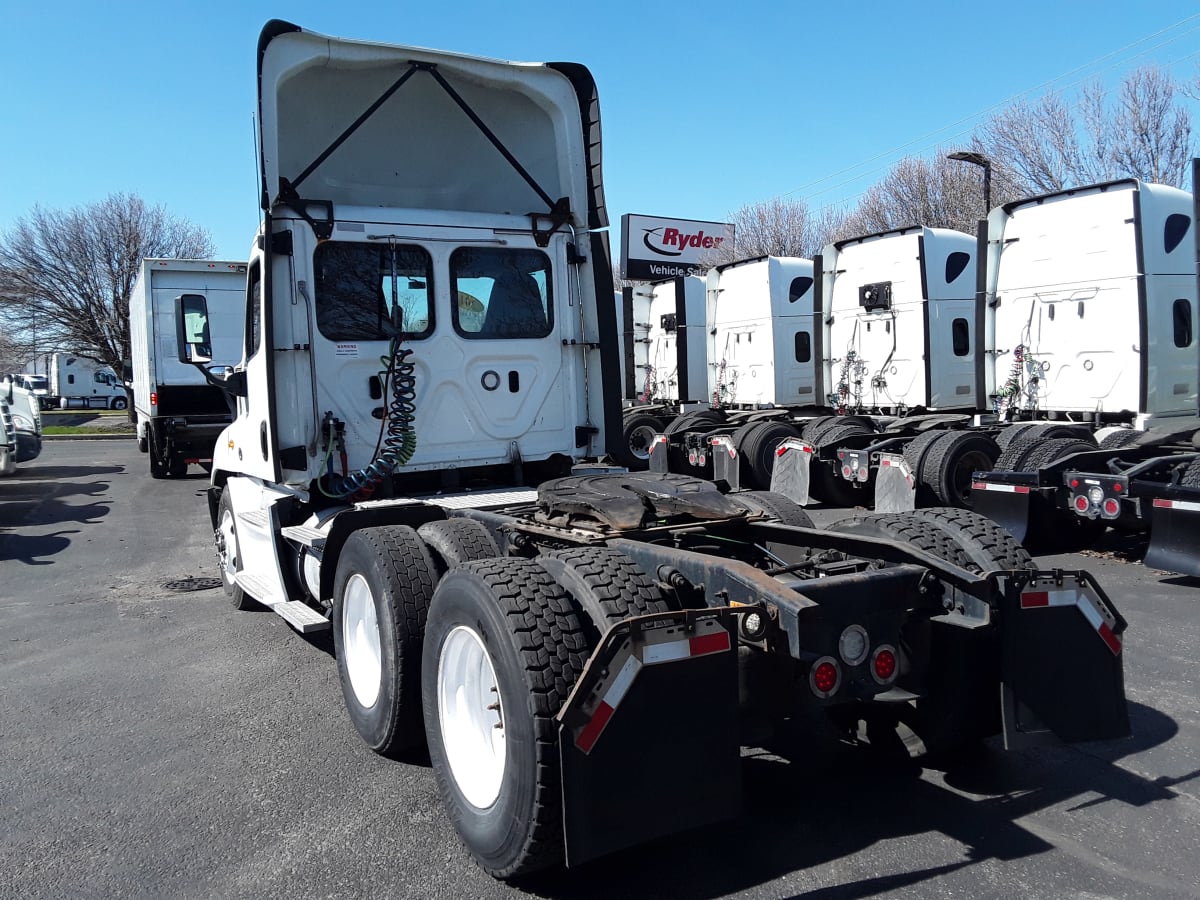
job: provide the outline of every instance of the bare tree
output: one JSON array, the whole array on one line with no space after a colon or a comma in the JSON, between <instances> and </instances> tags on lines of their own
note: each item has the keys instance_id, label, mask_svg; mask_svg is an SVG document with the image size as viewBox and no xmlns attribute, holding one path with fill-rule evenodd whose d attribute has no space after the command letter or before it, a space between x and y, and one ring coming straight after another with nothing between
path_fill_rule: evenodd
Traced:
<instances>
[{"instance_id":1,"label":"bare tree","mask_svg":"<svg viewBox=\"0 0 1200 900\"><path fill-rule=\"evenodd\" d=\"M911 157L905 158L891 168L883 180L869 188L856 207L844 220L833 236L839 240L915 225L955 229L970 234L975 234L977 220L985 216L981 168L946 158L946 150L939 150L932 161ZM1003 164L993 161L991 171L991 194L989 205L995 206L1021 196L1018 182Z\"/></svg>"},{"instance_id":2,"label":"bare tree","mask_svg":"<svg viewBox=\"0 0 1200 900\"><path fill-rule=\"evenodd\" d=\"M774 198L769 200L744 206L735 212L729 219L735 226L735 242L731 247L723 243L705 263L717 265L742 259L771 255L776 256L810 257L817 253L840 223L842 215L837 209L826 209L814 213L805 201L801 199Z\"/></svg>"},{"instance_id":3,"label":"bare tree","mask_svg":"<svg viewBox=\"0 0 1200 900\"><path fill-rule=\"evenodd\" d=\"M1169 73L1152 65L1135 70L1123 80L1114 105L1098 82L1083 87L1075 105L1053 92L1034 102L1018 101L984 123L975 138L975 148L994 160L1002 160L1021 182L1022 194L1029 196L1126 177L1180 187L1185 184L1192 150L1190 112L1178 101L1187 95L1188 84L1177 82Z\"/></svg>"},{"instance_id":4,"label":"bare tree","mask_svg":"<svg viewBox=\"0 0 1200 900\"><path fill-rule=\"evenodd\" d=\"M150 207L136 195L117 193L93 204L64 211L36 208L19 220L0 242L0 307L13 339L36 353L58 349L93 358L119 371L130 354L129 299L143 257L206 258L214 251L208 231L169 214L162 206Z\"/></svg>"}]
</instances>

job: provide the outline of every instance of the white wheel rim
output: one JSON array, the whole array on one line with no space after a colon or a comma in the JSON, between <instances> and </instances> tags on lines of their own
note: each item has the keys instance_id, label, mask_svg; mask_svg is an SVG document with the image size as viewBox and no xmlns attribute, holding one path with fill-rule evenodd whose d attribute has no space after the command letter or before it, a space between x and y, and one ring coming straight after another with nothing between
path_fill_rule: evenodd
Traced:
<instances>
[{"instance_id":1,"label":"white wheel rim","mask_svg":"<svg viewBox=\"0 0 1200 900\"><path fill-rule=\"evenodd\" d=\"M652 426L645 425L635 428L629 435L629 449L634 457L640 459L648 459L650 455L650 448L656 432Z\"/></svg>"},{"instance_id":2,"label":"white wheel rim","mask_svg":"<svg viewBox=\"0 0 1200 900\"><path fill-rule=\"evenodd\" d=\"M506 761L506 743L503 715L494 667L482 642L474 630L458 625L444 638L438 663L437 694L441 737L451 775L464 798L477 809L486 809L495 803L500 793Z\"/></svg>"},{"instance_id":3,"label":"white wheel rim","mask_svg":"<svg viewBox=\"0 0 1200 900\"><path fill-rule=\"evenodd\" d=\"M221 557L221 563L227 582L234 583L237 569L237 546L233 513L229 510L225 510L220 521L219 530L221 541L220 553Z\"/></svg>"},{"instance_id":4,"label":"white wheel rim","mask_svg":"<svg viewBox=\"0 0 1200 900\"><path fill-rule=\"evenodd\" d=\"M366 579L360 574L355 573L348 581L343 594L342 625L343 648L346 669L354 695L363 708L370 708L375 704L380 691L382 676L381 641L374 599Z\"/></svg>"}]
</instances>

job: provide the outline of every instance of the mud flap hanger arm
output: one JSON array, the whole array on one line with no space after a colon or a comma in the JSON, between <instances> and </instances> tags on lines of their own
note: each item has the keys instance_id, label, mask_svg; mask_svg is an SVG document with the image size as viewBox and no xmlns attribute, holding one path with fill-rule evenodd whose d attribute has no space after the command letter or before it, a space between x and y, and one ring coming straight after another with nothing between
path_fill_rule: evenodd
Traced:
<instances>
[{"instance_id":1,"label":"mud flap hanger arm","mask_svg":"<svg viewBox=\"0 0 1200 900\"><path fill-rule=\"evenodd\" d=\"M401 87L417 72L426 72L431 76L546 205L547 213L530 213L531 230L538 246L545 247L551 234L571 220L570 198L564 197L554 201L472 108L431 63L413 62L405 72L388 88L294 179L280 178L278 200L291 208L308 222L320 239L327 239L332 232L332 204L328 204L328 219L323 222L315 221L304 207L316 201L302 201L297 191L301 184L350 137ZM551 221L549 229L538 229L538 221L547 218Z\"/></svg>"}]
</instances>

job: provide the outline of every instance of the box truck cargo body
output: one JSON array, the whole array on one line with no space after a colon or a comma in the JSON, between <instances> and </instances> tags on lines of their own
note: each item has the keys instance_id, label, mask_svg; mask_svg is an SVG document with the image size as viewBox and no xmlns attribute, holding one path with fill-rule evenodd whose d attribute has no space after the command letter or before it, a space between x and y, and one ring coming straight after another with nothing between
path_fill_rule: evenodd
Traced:
<instances>
[{"instance_id":1,"label":"box truck cargo body","mask_svg":"<svg viewBox=\"0 0 1200 900\"><path fill-rule=\"evenodd\" d=\"M233 419L225 394L207 381L196 367L180 361L177 353L178 327L176 305L184 297L204 296L210 312L209 334L205 335L214 368L237 365L241 357L245 325L246 264L235 262L146 258L130 299L130 325L134 398L139 448L149 453L151 474L156 477L185 474L189 462L211 460L213 445L221 429Z\"/></svg>"}]
</instances>

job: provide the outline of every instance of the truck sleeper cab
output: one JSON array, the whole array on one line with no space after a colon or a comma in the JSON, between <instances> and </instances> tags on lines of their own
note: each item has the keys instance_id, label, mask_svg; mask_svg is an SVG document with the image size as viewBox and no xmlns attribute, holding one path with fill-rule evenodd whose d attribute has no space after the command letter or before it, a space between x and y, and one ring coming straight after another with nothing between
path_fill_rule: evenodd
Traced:
<instances>
[{"instance_id":1,"label":"truck sleeper cab","mask_svg":"<svg viewBox=\"0 0 1200 900\"><path fill-rule=\"evenodd\" d=\"M272 21L259 39L264 224L248 265L244 359L232 373L207 373L237 400L238 414L218 443L208 498L222 581L236 608L266 605L302 632L331 629L347 716L368 747L389 754L427 743L442 799L465 845L483 869L501 878L586 859L734 813L740 797L740 716L772 719L834 708L847 735L863 717L886 729L907 710L938 709L936 667L948 661L970 686L950 712L926 717L972 740L1002 728L1010 739L1049 728L1069 740L1114 736L1128 729L1121 683L1123 619L1086 573L1037 573L1015 545L981 538L984 522L855 521L824 533L787 500L767 494L726 496L714 484L685 477L613 472L595 463L621 429L612 289L599 165L599 118L591 76L580 66L505 63L411 48L338 40ZM180 302L179 357L201 367L210 359L205 298ZM763 674L751 709L739 709L739 672L746 664ZM1069 673L1051 678L1049 644L1078 658ZM1073 602L1023 614L1049 587ZM671 778L645 763L671 759Z\"/></svg>"},{"instance_id":2,"label":"truck sleeper cab","mask_svg":"<svg viewBox=\"0 0 1200 900\"><path fill-rule=\"evenodd\" d=\"M1198 345L1194 331L1197 291L1196 193L1124 179L994 209L989 219L989 286L998 344L1014 346L1011 378L998 391L1002 404L1012 409L1063 409L1099 427L1093 441L1058 441L1042 447L1031 435L1017 436L994 471L977 473L973 486L981 509L1020 539L1045 544L1070 534L1073 546L1088 546L1111 524L1151 533L1146 564L1180 572L1200 573L1191 530L1194 435L1200 430ZM1200 164L1193 160L1193 189L1200 181ZM1047 247L1058 247L1050 268Z\"/></svg>"}]
</instances>

